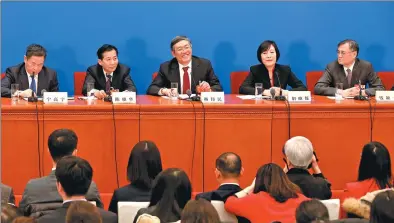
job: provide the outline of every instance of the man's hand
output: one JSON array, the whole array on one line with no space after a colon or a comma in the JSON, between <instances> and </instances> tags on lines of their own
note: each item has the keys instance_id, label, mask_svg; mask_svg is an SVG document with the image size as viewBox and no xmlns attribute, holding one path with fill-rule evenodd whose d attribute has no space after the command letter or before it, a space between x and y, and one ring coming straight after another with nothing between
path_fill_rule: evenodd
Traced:
<instances>
[{"instance_id":1,"label":"man's hand","mask_svg":"<svg viewBox=\"0 0 394 223\"><path fill-rule=\"evenodd\" d=\"M23 91L20 91L19 93L19 97L23 97L21 98L27 97L31 97L32 95L32 90L31 89L27 89Z\"/></svg>"},{"instance_id":2,"label":"man's hand","mask_svg":"<svg viewBox=\"0 0 394 223\"><path fill-rule=\"evenodd\" d=\"M102 90L98 91L96 91L94 92L94 96L98 99L104 99L102 98L106 97L106 93Z\"/></svg>"},{"instance_id":3,"label":"man's hand","mask_svg":"<svg viewBox=\"0 0 394 223\"><path fill-rule=\"evenodd\" d=\"M204 82L201 82L199 86L201 90L201 92L210 92L211 90L209 83L206 82L206 81L202 81Z\"/></svg>"},{"instance_id":4,"label":"man's hand","mask_svg":"<svg viewBox=\"0 0 394 223\"><path fill-rule=\"evenodd\" d=\"M352 87L342 91L342 96L345 97L353 97L359 95L359 93L360 89L356 87Z\"/></svg>"},{"instance_id":5,"label":"man's hand","mask_svg":"<svg viewBox=\"0 0 394 223\"><path fill-rule=\"evenodd\" d=\"M171 97L171 89L166 88L162 88L161 90L160 88L160 93L161 95Z\"/></svg>"},{"instance_id":6,"label":"man's hand","mask_svg":"<svg viewBox=\"0 0 394 223\"><path fill-rule=\"evenodd\" d=\"M313 154L312 163L312 169L315 175L316 174L320 174L321 172L321 171L316 160L316 156L314 155Z\"/></svg>"}]
</instances>

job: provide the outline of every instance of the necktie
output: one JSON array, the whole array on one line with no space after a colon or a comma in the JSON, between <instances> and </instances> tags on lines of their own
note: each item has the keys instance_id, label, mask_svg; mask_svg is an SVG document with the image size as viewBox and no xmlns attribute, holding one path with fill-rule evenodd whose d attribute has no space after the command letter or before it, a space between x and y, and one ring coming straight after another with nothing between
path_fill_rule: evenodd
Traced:
<instances>
[{"instance_id":1,"label":"necktie","mask_svg":"<svg viewBox=\"0 0 394 223\"><path fill-rule=\"evenodd\" d=\"M107 77L106 86L105 88L106 90L107 95L110 91L111 85L111 75L107 74L106 77Z\"/></svg>"},{"instance_id":2,"label":"necktie","mask_svg":"<svg viewBox=\"0 0 394 223\"><path fill-rule=\"evenodd\" d=\"M30 88L36 95L36 84L35 80L34 75L30 75L31 81Z\"/></svg>"},{"instance_id":3,"label":"necktie","mask_svg":"<svg viewBox=\"0 0 394 223\"><path fill-rule=\"evenodd\" d=\"M349 87L351 86L352 72L349 68L345 71L347 71L347 79Z\"/></svg>"},{"instance_id":4,"label":"necktie","mask_svg":"<svg viewBox=\"0 0 394 223\"><path fill-rule=\"evenodd\" d=\"M184 67L182 68L184 72L183 79L183 92L181 93L185 94L188 89L190 89L190 83L188 71L188 67Z\"/></svg>"}]
</instances>

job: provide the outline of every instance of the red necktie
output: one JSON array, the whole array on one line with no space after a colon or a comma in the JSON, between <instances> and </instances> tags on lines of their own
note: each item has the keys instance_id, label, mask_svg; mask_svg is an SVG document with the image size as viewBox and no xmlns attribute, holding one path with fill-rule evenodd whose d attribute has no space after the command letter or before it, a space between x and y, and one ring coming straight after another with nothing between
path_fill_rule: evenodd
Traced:
<instances>
[{"instance_id":1,"label":"red necktie","mask_svg":"<svg viewBox=\"0 0 394 223\"><path fill-rule=\"evenodd\" d=\"M183 89L182 93L185 94L186 94L186 92L189 88L190 90L190 83L188 71L188 67L184 67L182 68L184 72L183 79Z\"/></svg>"}]
</instances>

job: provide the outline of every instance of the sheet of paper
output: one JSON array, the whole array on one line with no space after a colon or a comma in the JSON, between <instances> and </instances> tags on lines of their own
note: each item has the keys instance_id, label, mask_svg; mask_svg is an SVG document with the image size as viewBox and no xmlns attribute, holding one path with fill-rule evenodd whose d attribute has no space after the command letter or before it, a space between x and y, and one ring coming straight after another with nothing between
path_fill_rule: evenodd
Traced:
<instances>
[{"instance_id":1,"label":"sheet of paper","mask_svg":"<svg viewBox=\"0 0 394 223\"><path fill-rule=\"evenodd\" d=\"M335 100L335 96L327 96L327 98ZM354 97L344 97L344 99L354 99Z\"/></svg>"},{"instance_id":2,"label":"sheet of paper","mask_svg":"<svg viewBox=\"0 0 394 223\"><path fill-rule=\"evenodd\" d=\"M238 95L235 97L237 97L244 100L251 99L256 99L256 96L254 95ZM259 98L264 99L269 99L272 97L268 96L262 96Z\"/></svg>"}]
</instances>

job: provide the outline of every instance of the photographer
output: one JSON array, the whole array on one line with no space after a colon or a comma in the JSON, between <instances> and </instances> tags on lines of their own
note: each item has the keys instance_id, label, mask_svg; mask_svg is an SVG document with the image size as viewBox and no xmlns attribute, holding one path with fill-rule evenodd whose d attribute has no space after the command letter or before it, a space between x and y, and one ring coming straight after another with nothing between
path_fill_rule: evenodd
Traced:
<instances>
[{"instance_id":1,"label":"photographer","mask_svg":"<svg viewBox=\"0 0 394 223\"><path fill-rule=\"evenodd\" d=\"M285 156L284 160L286 164L284 170L287 174L288 177L292 182L300 187L304 195L310 198L325 199L330 199L332 195L330 182L324 177L318 165L316 155L313 150L312 143L306 138L301 136L297 136L288 140L285 145L283 151L284 156ZM307 170L312 167L313 175L311 175Z\"/></svg>"}]
</instances>

